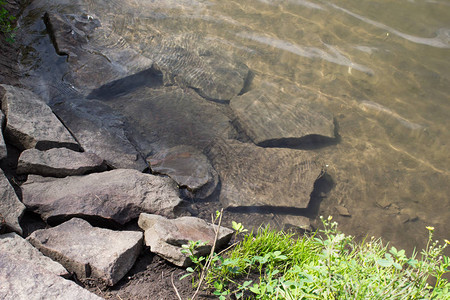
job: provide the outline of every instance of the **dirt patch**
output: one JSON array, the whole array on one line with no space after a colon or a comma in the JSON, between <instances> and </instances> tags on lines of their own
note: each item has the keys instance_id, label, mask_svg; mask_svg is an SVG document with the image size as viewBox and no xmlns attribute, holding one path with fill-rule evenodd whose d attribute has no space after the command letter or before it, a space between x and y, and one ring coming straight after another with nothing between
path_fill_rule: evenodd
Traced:
<instances>
[{"instance_id":1,"label":"dirt patch","mask_svg":"<svg viewBox=\"0 0 450 300\"><path fill-rule=\"evenodd\" d=\"M106 299L131 299L139 300L148 299L177 299L177 297L174 286L175 285L181 298L186 299L191 298L195 292L192 286L191 278L178 279L187 272L182 269L170 264L154 254L150 253L149 249L146 249L140 256L134 266L122 280L113 287L106 287L94 281L86 281L80 284L92 292ZM211 293L201 291L197 299L215 299ZM173 285L172 284L172 276L173 278Z\"/></svg>"}]
</instances>

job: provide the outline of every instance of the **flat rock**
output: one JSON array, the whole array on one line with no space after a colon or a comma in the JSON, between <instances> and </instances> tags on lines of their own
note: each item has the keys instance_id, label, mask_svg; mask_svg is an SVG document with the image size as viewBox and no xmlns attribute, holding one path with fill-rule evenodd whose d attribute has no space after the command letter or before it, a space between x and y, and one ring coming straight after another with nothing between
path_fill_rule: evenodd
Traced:
<instances>
[{"instance_id":1,"label":"flat rock","mask_svg":"<svg viewBox=\"0 0 450 300\"><path fill-rule=\"evenodd\" d=\"M155 253L174 264L181 267L186 267L192 263L186 254L182 253L182 245L187 244L191 241L201 241L207 244L197 249L197 255L204 255L210 252L213 244L218 226L208 223L201 219L193 217L183 217L171 220L161 216L142 213L139 218L138 224L145 232L144 234L145 244L150 247L150 251ZM229 243L234 231L224 227L220 227L216 247L221 247Z\"/></svg>"},{"instance_id":2,"label":"flat rock","mask_svg":"<svg viewBox=\"0 0 450 300\"><path fill-rule=\"evenodd\" d=\"M0 170L0 217L1 221L4 221L4 225L11 230L16 232L22 235L22 229L20 226L19 222L25 210L25 206L20 202L13 188L10 184L8 180L5 176L2 170ZM0 228L2 225L0 222Z\"/></svg>"},{"instance_id":3,"label":"flat rock","mask_svg":"<svg viewBox=\"0 0 450 300\"><path fill-rule=\"evenodd\" d=\"M56 114L61 118L77 139L85 151L94 153L106 161L107 164L114 168L135 169L141 171L145 170L148 166L139 152L128 136L128 133L125 127L125 121L123 117L104 104L95 100L74 99L69 102L65 101L54 103L52 106Z\"/></svg>"},{"instance_id":4,"label":"flat rock","mask_svg":"<svg viewBox=\"0 0 450 300\"><path fill-rule=\"evenodd\" d=\"M102 299L79 286L75 282L67 280L47 270L34 265L27 260L23 260L18 258L14 255L4 252L0 252L0 298L4 300L8 300L27 299L32 300L47 299L70 300L76 300L80 299L87 300L98 300Z\"/></svg>"},{"instance_id":5,"label":"flat rock","mask_svg":"<svg viewBox=\"0 0 450 300\"><path fill-rule=\"evenodd\" d=\"M70 275L67 271L62 265L55 261L44 255L34 247L26 240L14 233L7 233L9 234L0 235L0 252L4 253L8 253L22 260L28 261L29 264L46 270L54 274L60 276L67 277Z\"/></svg>"},{"instance_id":6,"label":"flat rock","mask_svg":"<svg viewBox=\"0 0 450 300\"><path fill-rule=\"evenodd\" d=\"M32 233L27 239L44 254L59 262L63 265L70 271L76 273L79 278L86 278L90 277L100 279L111 286L118 282L132 267L137 257L142 249L142 241L143 235L141 232L123 231L116 231L93 227L86 221L78 218L74 218L54 228L38 230Z\"/></svg>"},{"instance_id":7,"label":"flat rock","mask_svg":"<svg viewBox=\"0 0 450 300\"><path fill-rule=\"evenodd\" d=\"M190 146L181 145L168 149L167 153L162 151L148 158L152 171L161 174L167 175L173 179L180 186L185 187L192 192L195 197L200 198L206 198L214 192L218 182L218 177L217 173L212 167L207 157L195 148Z\"/></svg>"},{"instance_id":8,"label":"flat rock","mask_svg":"<svg viewBox=\"0 0 450 300\"><path fill-rule=\"evenodd\" d=\"M322 174L322 166L315 154L308 151L274 148L262 148L251 144L243 143L233 140L217 141L210 149L208 155L214 167L218 171L221 182L220 202L226 207L266 206L283 207L306 208L310 200L310 196L314 188L314 183Z\"/></svg>"},{"instance_id":9,"label":"flat rock","mask_svg":"<svg viewBox=\"0 0 450 300\"><path fill-rule=\"evenodd\" d=\"M59 147L66 147L71 149L78 150L79 146L68 131L53 113L51 109L35 94L28 90L7 85L0 85L0 95L3 95L1 101L2 109L6 116L7 120L5 131L5 135L8 136L11 143L20 149L26 149L35 148L43 150Z\"/></svg>"},{"instance_id":10,"label":"flat rock","mask_svg":"<svg viewBox=\"0 0 450 300\"><path fill-rule=\"evenodd\" d=\"M178 35L174 35L155 37L152 42L144 49L143 54L151 58L154 62L153 67L162 72L166 84L176 84L183 87L189 87L195 90L202 96L208 99L223 101L227 101L236 96L243 90L250 75L250 71L246 65L238 61L227 56L224 52L220 50L219 46L214 47L210 46L216 44L215 40L190 34L182 34Z\"/></svg>"},{"instance_id":11,"label":"flat rock","mask_svg":"<svg viewBox=\"0 0 450 300\"><path fill-rule=\"evenodd\" d=\"M23 203L31 210L41 215L44 220L51 218L66 219L72 216L81 216L111 220L120 224L124 224L137 217L142 212L154 213L173 217L175 208L181 203L175 181L169 178L164 178L128 169L118 169L110 171L82 176L67 177L57 179L32 175L28 176L28 181L22 185Z\"/></svg>"},{"instance_id":12,"label":"flat rock","mask_svg":"<svg viewBox=\"0 0 450 300\"><path fill-rule=\"evenodd\" d=\"M61 55L67 55L67 61L69 69L64 80L69 82L79 90L86 94L96 88L119 79L151 68L153 63L151 59L142 55L128 44L126 40L116 34L110 23L105 23L101 20L108 4L91 3L91 9L86 11L87 1L81 1L69 4L65 1L51 1L52 6L59 2L58 11L52 12L46 3L43 8L47 10L44 19L52 37L56 52Z\"/></svg>"},{"instance_id":13,"label":"flat rock","mask_svg":"<svg viewBox=\"0 0 450 300\"><path fill-rule=\"evenodd\" d=\"M286 215L278 214L280 215L275 215L275 221L277 224L279 228L294 228L304 230L311 230L311 223L309 218L304 216L294 215Z\"/></svg>"},{"instance_id":14,"label":"flat rock","mask_svg":"<svg viewBox=\"0 0 450 300\"><path fill-rule=\"evenodd\" d=\"M7 154L7 150L3 135L3 131L5 122L5 117L2 111L0 111L0 160L6 158Z\"/></svg>"},{"instance_id":15,"label":"flat rock","mask_svg":"<svg viewBox=\"0 0 450 300\"><path fill-rule=\"evenodd\" d=\"M254 143L263 146L279 146L285 144L290 145L300 144L302 140L308 137L318 137L324 139L335 139L333 116L318 105L313 97L305 92L299 91L296 97L283 93L273 86L267 84L232 99L230 106L235 113L238 121L248 136L252 139Z\"/></svg>"},{"instance_id":16,"label":"flat rock","mask_svg":"<svg viewBox=\"0 0 450 300\"><path fill-rule=\"evenodd\" d=\"M104 160L97 156L96 154L88 152L78 152L63 148L56 148L45 151L40 151L36 149L29 149L22 152L19 158L17 169L17 174L36 174L44 176L63 177L77 175L82 175L88 173L106 171L106 166Z\"/></svg>"},{"instance_id":17,"label":"flat rock","mask_svg":"<svg viewBox=\"0 0 450 300\"><path fill-rule=\"evenodd\" d=\"M348 209L345 207L341 205L337 205L336 207L335 205L335 208L338 214L342 216L350 217L351 215Z\"/></svg>"}]
</instances>

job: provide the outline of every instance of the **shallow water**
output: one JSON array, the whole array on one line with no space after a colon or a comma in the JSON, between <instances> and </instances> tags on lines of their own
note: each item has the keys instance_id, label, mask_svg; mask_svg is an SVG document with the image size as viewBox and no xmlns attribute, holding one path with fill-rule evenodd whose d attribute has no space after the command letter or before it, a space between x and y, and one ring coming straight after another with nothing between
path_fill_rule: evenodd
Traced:
<instances>
[{"instance_id":1,"label":"shallow water","mask_svg":"<svg viewBox=\"0 0 450 300\"><path fill-rule=\"evenodd\" d=\"M334 215L343 230L361 238L365 236L381 236L396 245L410 249L423 246L427 233L424 226L435 226L437 238L450 238L450 156L448 151L450 139L449 121L450 115L450 1L402 0L355 1L255 0L223 1L213 0L113 1L86 1L86 11L103 4L105 13L102 18L109 20L110 30L120 38L110 47L121 47L125 42L139 53L148 56L146 45L151 44L156 33L181 38L173 41L194 48L209 40L210 45L245 63L254 74L251 88L267 83L293 97L304 91L315 96L314 102L333 113L339 127L340 143L312 150L321 156L335 185L321 203L319 214ZM39 49L44 38L34 42L30 52L38 52L51 63L37 66L24 56L24 71L30 77L23 82L52 81L60 94L69 94L68 87L54 82L53 78L62 78L65 72L64 59L56 56L47 48ZM346 206L352 217L339 216L334 207L338 205ZM53 92L34 84L35 89L50 99ZM117 107L128 97L120 96L113 101L105 102ZM50 75L43 73L44 65L52 70ZM42 24L35 32L46 30Z\"/></svg>"}]
</instances>

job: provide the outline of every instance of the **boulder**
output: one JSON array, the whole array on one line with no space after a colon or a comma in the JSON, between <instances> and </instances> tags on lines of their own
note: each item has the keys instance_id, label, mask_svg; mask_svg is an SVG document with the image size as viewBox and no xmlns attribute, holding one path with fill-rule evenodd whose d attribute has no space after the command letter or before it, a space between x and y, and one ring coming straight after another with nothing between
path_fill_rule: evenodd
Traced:
<instances>
[{"instance_id":1,"label":"boulder","mask_svg":"<svg viewBox=\"0 0 450 300\"><path fill-rule=\"evenodd\" d=\"M17 174L36 174L44 176L63 177L77 175L82 175L88 173L106 171L106 166L104 160L97 156L96 154L88 152L77 152L63 148L56 148L45 151L40 151L36 149L29 149L22 152L19 158L17 169Z\"/></svg>"},{"instance_id":2,"label":"boulder","mask_svg":"<svg viewBox=\"0 0 450 300\"><path fill-rule=\"evenodd\" d=\"M295 146L302 143L302 139L309 137L315 137L325 139L335 139L333 115L321 107L319 107L315 97L303 91L298 91L298 96L291 96L282 92L275 86L266 84L243 95L232 99L230 106L236 115L239 123L247 135L252 139L254 143L263 146L284 146L283 144L290 146Z\"/></svg>"},{"instance_id":3,"label":"boulder","mask_svg":"<svg viewBox=\"0 0 450 300\"><path fill-rule=\"evenodd\" d=\"M28 181L22 185L23 203L31 210L41 215L44 220L51 218L66 219L75 216L91 218L100 218L106 220L111 220L120 224L124 224L137 217L142 212L154 213L173 217L175 208L181 203L175 182L169 178L164 178L127 169L119 169L100 173L95 173L83 176L66 177L58 179L33 175L28 176Z\"/></svg>"},{"instance_id":4,"label":"boulder","mask_svg":"<svg viewBox=\"0 0 450 300\"><path fill-rule=\"evenodd\" d=\"M123 116L114 111L103 103L92 99L88 100L82 99L73 99L70 101L55 102L52 106L56 114L61 118L77 139L85 151L94 153L106 161L107 164L114 168L135 169L141 171L145 170L148 166L128 136Z\"/></svg>"},{"instance_id":5,"label":"boulder","mask_svg":"<svg viewBox=\"0 0 450 300\"><path fill-rule=\"evenodd\" d=\"M4 225L11 230L16 232L22 235L22 229L20 226L19 222L25 210L25 206L20 202L13 188L4 174L2 170L0 170L0 227Z\"/></svg>"},{"instance_id":6,"label":"boulder","mask_svg":"<svg viewBox=\"0 0 450 300\"><path fill-rule=\"evenodd\" d=\"M79 145L64 126L53 113L51 109L35 94L28 90L7 85L0 85L0 94L4 94L1 100L2 109L6 116L7 120L5 134L9 139L13 145L20 149L25 149L36 148L42 150L59 147L64 147L76 150L79 150Z\"/></svg>"},{"instance_id":7,"label":"boulder","mask_svg":"<svg viewBox=\"0 0 450 300\"><path fill-rule=\"evenodd\" d=\"M86 221L78 218L74 218L54 228L38 230L32 233L27 239L44 254L59 262L67 268L70 272L74 272L79 278L86 278L90 277L99 279L111 286L118 282L132 267L142 248L142 239L143 235L141 232L123 231L116 231L93 227Z\"/></svg>"},{"instance_id":8,"label":"boulder","mask_svg":"<svg viewBox=\"0 0 450 300\"><path fill-rule=\"evenodd\" d=\"M62 265L55 261L44 255L34 247L26 240L14 233L10 233L6 234L0 235L0 252L9 254L24 261L28 261L29 265L39 267L59 276L67 277L70 275L67 271Z\"/></svg>"},{"instance_id":9,"label":"boulder","mask_svg":"<svg viewBox=\"0 0 450 300\"><path fill-rule=\"evenodd\" d=\"M3 131L5 122L5 117L2 111L0 111L0 160L6 158L7 154L7 150L3 135Z\"/></svg>"},{"instance_id":10,"label":"boulder","mask_svg":"<svg viewBox=\"0 0 450 300\"><path fill-rule=\"evenodd\" d=\"M172 178L180 187L187 187L188 190L192 192L195 197L200 198L206 198L214 192L218 182L218 176L216 172L205 155L195 148L190 146L181 145L168 149L167 153L162 151L148 158L152 171L157 173L166 175Z\"/></svg>"},{"instance_id":11,"label":"boulder","mask_svg":"<svg viewBox=\"0 0 450 300\"><path fill-rule=\"evenodd\" d=\"M321 164L315 154L309 151L276 148L262 148L254 145L233 140L215 142L208 153L210 159L214 167L218 171L221 182L220 202L226 207L266 206L304 208L308 206L315 182L323 173Z\"/></svg>"},{"instance_id":12,"label":"boulder","mask_svg":"<svg viewBox=\"0 0 450 300\"><path fill-rule=\"evenodd\" d=\"M139 218L138 224L145 232L144 234L145 244L150 247L150 251L157 254L163 258L180 267L186 267L192 263L188 256L181 252L183 244L187 244L191 241L201 241L207 244L197 249L196 255L204 255L209 253L213 244L217 230L219 229L218 240L217 238L216 247L223 247L229 242L233 234L233 230L215 225L208 223L201 219L193 217L183 217L171 220L161 216L142 213Z\"/></svg>"},{"instance_id":13,"label":"boulder","mask_svg":"<svg viewBox=\"0 0 450 300\"><path fill-rule=\"evenodd\" d=\"M17 258L16 255L4 252L0 252L0 298L4 300L12 300L23 299L34 300L45 299L68 300L76 300L80 299L87 300L98 300L102 299L79 286L75 282L67 280L47 270L31 264L30 261Z\"/></svg>"}]
</instances>

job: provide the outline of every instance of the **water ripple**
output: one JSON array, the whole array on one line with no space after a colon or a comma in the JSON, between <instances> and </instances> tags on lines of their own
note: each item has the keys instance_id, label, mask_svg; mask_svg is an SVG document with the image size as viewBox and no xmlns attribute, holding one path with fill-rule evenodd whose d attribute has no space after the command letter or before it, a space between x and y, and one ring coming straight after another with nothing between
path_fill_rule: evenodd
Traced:
<instances>
[{"instance_id":1,"label":"water ripple","mask_svg":"<svg viewBox=\"0 0 450 300\"><path fill-rule=\"evenodd\" d=\"M314 47L306 47L291 43L290 42L274 38L245 32L237 33L238 36L249 39L283 50L288 51L297 55L308 58L320 58L329 62L348 67L350 72L352 68L353 69L372 75L374 74L373 70L363 65L358 64L353 62L348 58L344 56L341 52L334 47L330 45L324 43L323 45L328 49L328 52L318 48Z\"/></svg>"},{"instance_id":2,"label":"water ripple","mask_svg":"<svg viewBox=\"0 0 450 300\"><path fill-rule=\"evenodd\" d=\"M440 28L437 32L436 37L431 38L427 38L419 37L407 34L399 31L379 22L370 19L355 13L331 3L327 4L332 7L356 18L364 22L389 32L414 43L426 45L439 48L450 48L450 28Z\"/></svg>"}]
</instances>

